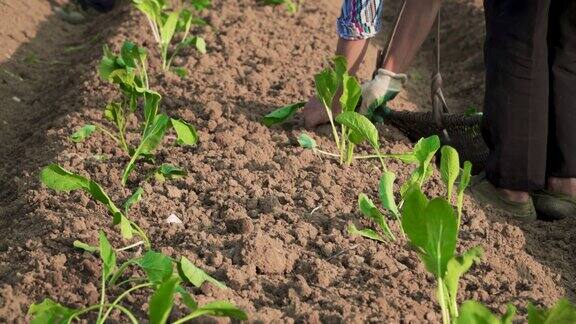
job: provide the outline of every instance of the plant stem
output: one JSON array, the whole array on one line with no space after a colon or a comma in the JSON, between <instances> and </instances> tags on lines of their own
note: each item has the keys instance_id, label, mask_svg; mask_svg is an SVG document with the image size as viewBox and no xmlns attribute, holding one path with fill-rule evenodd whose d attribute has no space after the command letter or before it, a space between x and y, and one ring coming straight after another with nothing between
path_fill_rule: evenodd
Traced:
<instances>
[{"instance_id":1,"label":"plant stem","mask_svg":"<svg viewBox=\"0 0 576 324\"><path fill-rule=\"evenodd\" d=\"M151 244L145 232L134 222L130 220L129 221L133 228L137 231L141 238L145 241L145 245L147 249L149 249L151 248Z\"/></svg>"},{"instance_id":2,"label":"plant stem","mask_svg":"<svg viewBox=\"0 0 576 324\"><path fill-rule=\"evenodd\" d=\"M325 103L324 102L324 106L328 115L331 126L334 139L335 142L338 150L340 151L340 141L335 124L334 123L332 111L330 107Z\"/></svg>"},{"instance_id":3,"label":"plant stem","mask_svg":"<svg viewBox=\"0 0 576 324\"><path fill-rule=\"evenodd\" d=\"M450 324L450 314L447 308L445 295L443 279L440 277L437 278L438 282L438 297L441 308L443 321L443 324Z\"/></svg>"},{"instance_id":4,"label":"plant stem","mask_svg":"<svg viewBox=\"0 0 576 324\"><path fill-rule=\"evenodd\" d=\"M204 314L204 312L199 312L195 311L190 314L184 317L177 320L178 321L173 322L173 324L179 324L184 323L190 320L200 316Z\"/></svg>"},{"instance_id":5,"label":"plant stem","mask_svg":"<svg viewBox=\"0 0 576 324\"><path fill-rule=\"evenodd\" d=\"M122 264L114 274L110 280L109 279L109 284L110 286L114 286L119 277L123 274L128 266L135 263L136 262L132 259L130 259Z\"/></svg>"},{"instance_id":6,"label":"plant stem","mask_svg":"<svg viewBox=\"0 0 576 324\"><path fill-rule=\"evenodd\" d=\"M78 311L75 313L68 319L67 324L71 323L73 319L77 318L81 315L93 310L102 307L100 306L102 305L98 304L97 305L93 305ZM116 305L113 307L117 308L125 314L130 319L133 324L137 324L138 322L134 315L127 309L124 307L120 305ZM112 306L109 304L105 304L104 307L108 306Z\"/></svg>"},{"instance_id":7,"label":"plant stem","mask_svg":"<svg viewBox=\"0 0 576 324\"><path fill-rule=\"evenodd\" d=\"M147 66L145 59L141 58L140 59L140 66L138 66L138 70L140 75L140 77L144 84L142 85L148 90L149 88L149 83L148 78L146 64Z\"/></svg>"},{"instance_id":8,"label":"plant stem","mask_svg":"<svg viewBox=\"0 0 576 324\"><path fill-rule=\"evenodd\" d=\"M150 283L144 283L146 284L141 284L133 287L125 291L119 296L118 296L110 306L107 311L104 315L101 321L97 321L97 323L103 324L107 318L110 314L113 308L125 297L132 292L136 290L152 286L154 284Z\"/></svg>"},{"instance_id":9,"label":"plant stem","mask_svg":"<svg viewBox=\"0 0 576 324\"><path fill-rule=\"evenodd\" d=\"M339 151L340 153L340 163L343 164L345 159L345 155L347 140L346 141L347 137L346 128L344 125L341 125L341 137L342 135L341 142Z\"/></svg>"},{"instance_id":10,"label":"plant stem","mask_svg":"<svg viewBox=\"0 0 576 324\"><path fill-rule=\"evenodd\" d=\"M318 149L314 149L314 152L326 155L332 157L339 157L339 155L337 154L332 153Z\"/></svg>"},{"instance_id":11,"label":"plant stem","mask_svg":"<svg viewBox=\"0 0 576 324\"><path fill-rule=\"evenodd\" d=\"M159 34L157 25L151 19L147 17L147 19L149 23L154 37L158 44L161 44L161 39Z\"/></svg>"},{"instance_id":12,"label":"plant stem","mask_svg":"<svg viewBox=\"0 0 576 324\"><path fill-rule=\"evenodd\" d=\"M124 247L116 250L117 252L129 250L130 249L136 247L145 243L144 241L140 241L135 243Z\"/></svg>"},{"instance_id":13,"label":"plant stem","mask_svg":"<svg viewBox=\"0 0 576 324\"><path fill-rule=\"evenodd\" d=\"M125 130L121 128L119 128L120 139L120 143L124 151L129 155L130 153L130 151L125 138Z\"/></svg>"},{"instance_id":14,"label":"plant stem","mask_svg":"<svg viewBox=\"0 0 576 324\"><path fill-rule=\"evenodd\" d=\"M105 297L106 281L106 277L104 272L103 270L102 276L101 289L100 306L98 314L98 318L97 323L99 319L100 320L104 306Z\"/></svg>"},{"instance_id":15,"label":"plant stem","mask_svg":"<svg viewBox=\"0 0 576 324\"><path fill-rule=\"evenodd\" d=\"M121 282L116 285L118 287L119 287L125 284L135 282L139 282L148 280L146 278L134 277L129 279L128 279Z\"/></svg>"}]
</instances>

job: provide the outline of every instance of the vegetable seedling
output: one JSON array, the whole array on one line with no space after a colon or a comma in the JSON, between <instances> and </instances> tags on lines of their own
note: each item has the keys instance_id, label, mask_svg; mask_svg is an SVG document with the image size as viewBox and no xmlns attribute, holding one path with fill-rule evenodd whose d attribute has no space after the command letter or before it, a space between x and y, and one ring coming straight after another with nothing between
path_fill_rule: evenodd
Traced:
<instances>
[{"instance_id":1,"label":"vegetable seedling","mask_svg":"<svg viewBox=\"0 0 576 324\"><path fill-rule=\"evenodd\" d=\"M418 253L427 270L437 279L437 298L442 310L443 323L448 324L459 316L457 294L460 278L475 263L479 261L483 253L481 247L475 247L458 256L455 251L459 230L464 190L469 183L471 164L466 162L463 170L460 170L458 153L452 147L443 146L440 166L441 177L447 189L446 198L440 197L430 200L422 192L422 186L432 173L431 161L440 146L439 137L433 136L420 140L415 146L413 152L409 155L413 157L412 161L418 165L410 178L402 187L405 188L401 194L402 201L396 205L393 189L395 175L385 170L380 182L379 195L383 207L399 220L402 232ZM384 217L364 193L359 195L359 208L363 215L377 223L384 236L371 228L360 230L351 224L349 233L380 241L395 239ZM452 192L459 176L460 180L458 186L457 213L451 204Z\"/></svg>"},{"instance_id":2,"label":"vegetable seedling","mask_svg":"<svg viewBox=\"0 0 576 324\"><path fill-rule=\"evenodd\" d=\"M104 56L101 61L99 71L102 78L119 87L123 95L123 102L110 102L104 111L104 117L116 126L116 131L110 131L105 126L96 124L87 124L71 135L71 140L75 142L81 142L85 140L96 131L99 130L111 137L131 158L124 170L122 178L122 185L126 184L128 177L134 168L136 161L143 157L150 157L153 152L161 143L167 130L170 126L175 130L177 137L176 144L182 146L195 146L198 141L198 135L195 127L181 119L170 118L166 115L158 112L162 97L156 92L149 89L146 71L147 62L146 57L146 52L131 42L125 42L119 54L114 54L106 46ZM140 143L134 149L126 139L127 125L127 115L136 112L139 100L143 100L142 111L143 119Z\"/></svg>"},{"instance_id":3,"label":"vegetable seedling","mask_svg":"<svg viewBox=\"0 0 576 324\"><path fill-rule=\"evenodd\" d=\"M61 305L49 298L38 304L31 305L27 314L32 318L32 323L69 323L91 312L97 312L97 324L104 324L113 311L117 310L128 318L131 323L139 323L134 313L123 305L126 298L131 294L137 291L151 291L148 303L148 322L153 323L166 323L175 304L175 296L179 295L183 305L187 308L188 314L172 323L183 323L201 316L210 316L227 317L239 320L247 320L247 314L228 301L216 301L203 305L199 305L186 288L186 283L198 288L207 282L221 289L228 289L225 285L194 265L191 261L184 257L179 260L175 260L161 253L149 250L141 257L134 257L117 264L121 251L114 249L103 231L99 231L99 246L79 245L75 246L91 253L99 253L102 264L101 276L100 299L98 303L81 309L72 309ZM131 267L144 272L145 276L130 277L120 281ZM108 293L110 288L120 292L113 300Z\"/></svg>"},{"instance_id":4,"label":"vegetable seedling","mask_svg":"<svg viewBox=\"0 0 576 324\"><path fill-rule=\"evenodd\" d=\"M190 36L190 30L193 25L206 25L207 23L202 19L195 16L194 13L207 8L212 2L208 0L194 0L190 1L191 6L183 6L184 2L178 7L174 8L170 8L165 0L132 0L134 6L145 15L153 34L154 38L158 45L162 62L162 67L165 71L170 70L174 57L183 49L187 47L194 46L199 53L206 54L206 44L203 38L196 36ZM172 52L170 52L170 46L174 37L177 33L181 34L181 40L177 43ZM181 76L186 73L184 68L178 67L175 72Z\"/></svg>"}]
</instances>

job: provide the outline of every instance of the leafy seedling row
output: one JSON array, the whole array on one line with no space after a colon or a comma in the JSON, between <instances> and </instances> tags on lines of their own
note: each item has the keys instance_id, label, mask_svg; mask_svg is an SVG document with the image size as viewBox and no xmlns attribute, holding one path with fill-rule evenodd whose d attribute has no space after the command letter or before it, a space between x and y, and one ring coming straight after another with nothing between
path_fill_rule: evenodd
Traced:
<instances>
[{"instance_id":1,"label":"leafy seedling row","mask_svg":"<svg viewBox=\"0 0 576 324\"><path fill-rule=\"evenodd\" d=\"M41 170L40 179L45 186L59 192L82 190L106 207L112 218L112 224L118 228L123 240L131 243L121 248L114 248L103 230L98 230L99 246L93 246L77 240L72 244L77 248L99 256L102 265L99 303L78 309L73 309L60 304L49 298L38 304L31 305L28 313L32 323L70 323L92 314L99 324L107 322L112 314L116 312L121 314L132 323L139 323L136 314L125 305L129 295L140 291L148 293L148 323L167 323L176 304L186 309L184 317L170 320L174 323L184 323L201 316L227 317L239 320L247 320L246 313L227 301L215 301L200 306L188 290L187 286L198 288L207 282L221 289L228 289L225 285L194 265L189 259L182 257L176 260L152 249L152 243L144 230L129 218L129 210L143 198L144 190L138 186L119 208L98 182L81 175L71 172L56 164L52 164ZM168 129L172 128L176 134L176 146L195 146L199 140L196 129L188 123L178 118L171 118L160 112L161 95L149 87L147 51L131 42L125 41L119 53L113 53L106 45L98 70L100 77L120 90L121 100L109 102L102 113L109 125L87 124L71 135L71 140L75 142L85 141L95 132L100 131L110 137L130 159L123 171L121 182L125 186L138 161L144 160L154 162L153 152L161 144ZM170 69L172 60L182 48L194 44L199 51L206 52L203 38L188 36L192 25L204 25L205 21L193 16L193 10L200 11L210 4L209 0L190 0L190 7L169 8L164 0L134 0L134 5L146 15L159 46L164 70ZM146 175L144 181L152 178L161 181L186 175L186 170L167 164L162 164ZM140 134L138 144L127 141L128 115L135 115L140 122L137 130ZM182 39L170 53L172 39L176 33L182 33ZM186 70L177 67L176 72L182 76ZM140 256L141 246L146 251Z\"/></svg>"},{"instance_id":2,"label":"leafy seedling row","mask_svg":"<svg viewBox=\"0 0 576 324\"><path fill-rule=\"evenodd\" d=\"M335 57L329 66L314 77L318 101L322 102L330 123L334 143L338 152L334 153L319 149L314 139L304 133L298 139L300 146L315 153L336 158L344 165L350 165L354 160L375 158L379 160L382 171L378 190L379 202L385 213L364 193L358 195L358 209L363 216L375 223L378 227L358 229L354 224L349 224L348 231L350 235L363 237L385 243L396 241L397 237L387 222L391 219L397 220L401 235L407 239L412 249L416 251L425 267L436 279L436 298L440 306L443 323L471 324L513 323L517 308L509 304L507 314L500 316L492 313L487 307L476 301L466 301L460 306L457 300L460 279L475 263L479 263L483 254L482 247L476 246L457 256L456 249L460 229L465 191L471 181L472 163L465 161L461 170L458 152L450 146L441 146L438 135L418 140L411 152L399 154L383 154L380 150L378 130L371 121L371 115L375 108L381 106L396 95L398 91L391 91L367 109L366 116L355 111L361 96L361 88L357 80L346 72L346 61L341 57ZM576 323L576 308L563 298L551 309L540 309L529 303L528 310L528 324L553 323ZM432 162L438 151L441 151L440 174L447 193L442 197L428 198L421 189L434 173ZM394 158L415 167L409 179L400 185L398 201L394 192L396 175L386 169L385 158ZM306 103L301 102L276 109L263 118L262 123L268 126L282 123L293 117ZM355 146L367 142L374 151L372 155L355 155Z\"/></svg>"}]
</instances>

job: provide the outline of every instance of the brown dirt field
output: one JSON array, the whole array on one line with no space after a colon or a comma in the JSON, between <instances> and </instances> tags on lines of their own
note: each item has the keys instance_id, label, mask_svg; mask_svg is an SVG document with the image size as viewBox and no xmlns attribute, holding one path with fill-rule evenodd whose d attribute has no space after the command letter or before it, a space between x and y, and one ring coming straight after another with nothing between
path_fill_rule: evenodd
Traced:
<instances>
[{"instance_id":1,"label":"brown dirt field","mask_svg":"<svg viewBox=\"0 0 576 324\"><path fill-rule=\"evenodd\" d=\"M196 30L208 43L208 55L187 53L178 60L192 72L184 79L161 73L152 38L142 16L126 5L85 25L72 26L58 20L43 0L0 1L0 42L8 44L0 59L0 302L0 322L26 322L27 306L48 296L73 308L97 302L100 264L97 258L71 248L76 238L94 245L101 227L117 242L121 241L105 209L82 192L58 194L41 186L37 180L40 168L53 161L99 182L116 202L124 201L143 178L134 172L126 189L120 186L121 171L128 159L107 137L97 134L83 143L73 144L67 137L86 122L102 122L102 107L118 93L99 78L95 70L104 42L117 50L126 38L151 48L151 87L163 94L162 111L195 124L202 142L195 148L172 147L167 143L157 151L157 162L177 164L190 172L185 178L163 183L144 183L145 197L129 216L148 231L155 249L174 256L185 256L233 289L222 291L206 286L194 292L200 302L226 298L246 310L253 322L339 322L436 323L441 319L434 295L434 282L404 240L389 245L351 237L345 232L348 222L366 225L356 210L357 195L362 191L375 198L379 173L370 161L345 168L330 160L322 160L297 146L296 138L302 131L299 120L271 129L260 125L260 117L275 107L307 98L312 92L312 76L335 48L334 23L339 11L338 0L307 1L299 13L292 16L280 8L257 6L253 0L215 1L206 17L212 26ZM576 217L555 223L539 221L521 223L482 209L467 197L459 250L480 244L486 250L483 262L463 277L460 300L475 299L501 312L509 301L518 307L523 315L528 301L547 306L564 296L576 299ZM451 106L458 110L482 104L482 13L478 0L447 0L443 33L446 87ZM428 106L428 84L431 44L427 44L410 72L411 84L395 103L396 107L418 110ZM383 147L392 152L408 151L410 143L392 127L379 125ZM145 318L147 297L135 294L126 305ZM390 160L389 167L404 180L412 171L402 164ZM443 193L437 176L425 188L432 197ZM321 146L330 147L327 127L313 134ZM173 212L185 222L179 227L163 222ZM372 72L373 49L361 74L364 79ZM83 45L81 50L66 52L65 47ZM109 158L101 163L94 156L105 155Z\"/></svg>"}]
</instances>

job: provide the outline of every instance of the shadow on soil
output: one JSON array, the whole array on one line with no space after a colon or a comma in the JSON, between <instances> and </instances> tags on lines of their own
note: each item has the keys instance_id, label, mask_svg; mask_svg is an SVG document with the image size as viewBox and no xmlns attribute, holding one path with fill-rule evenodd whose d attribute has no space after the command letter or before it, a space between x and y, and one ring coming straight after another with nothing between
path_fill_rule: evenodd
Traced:
<instances>
[{"instance_id":1,"label":"shadow on soil","mask_svg":"<svg viewBox=\"0 0 576 324\"><path fill-rule=\"evenodd\" d=\"M55 131L63 127L63 117L72 112L83 109L83 101L79 96L78 90L86 73L95 67L91 64L99 59L103 42L111 34L120 22L124 10L120 8L113 13L81 25L72 25L64 22L53 13L35 27L35 31L24 29L28 33L36 33L35 37L29 41L20 45L10 58L0 64L0 253L11 247L17 248L24 245L29 239L42 236L49 223L37 222L38 218L23 217L28 213L37 211L41 206L35 205L34 201L28 201L26 191L37 184L38 174L40 169L54 160L55 156L62 151L62 146ZM19 267L28 267L29 260L21 262L14 262L10 269L0 268L0 284L14 280L14 274L20 271ZM13 1L8 8L27 14L27 6L47 7L38 3ZM24 16L23 20L31 18Z\"/></svg>"}]
</instances>

